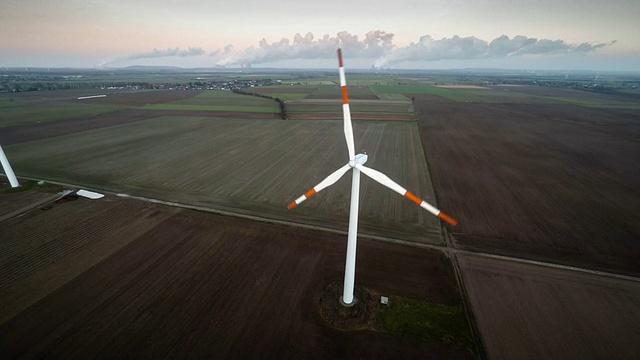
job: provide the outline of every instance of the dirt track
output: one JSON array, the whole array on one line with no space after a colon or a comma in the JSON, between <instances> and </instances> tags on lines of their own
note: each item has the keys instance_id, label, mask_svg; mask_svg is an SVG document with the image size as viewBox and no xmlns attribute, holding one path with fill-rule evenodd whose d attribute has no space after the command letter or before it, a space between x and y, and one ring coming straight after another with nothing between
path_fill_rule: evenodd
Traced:
<instances>
[{"instance_id":1,"label":"dirt track","mask_svg":"<svg viewBox=\"0 0 640 360\"><path fill-rule=\"evenodd\" d=\"M15 221L10 220L0 224L0 253L2 264L21 271L2 272L0 343L0 357L5 358L28 358L44 356L79 358L106 357L155 358L163 357L222 358L405 358L470 358L468 353L389 334L367 331L345 333L327 328L318 319L315 303L324 284L342 277L345 241L341 236L152 205L108 196L100 201L80 199L55 205L48 211L36 210ZM457 304L459 300L449 260L439 253L360 239L356 282L382 292L448 304Z\"/></svg>"}]
</instances>

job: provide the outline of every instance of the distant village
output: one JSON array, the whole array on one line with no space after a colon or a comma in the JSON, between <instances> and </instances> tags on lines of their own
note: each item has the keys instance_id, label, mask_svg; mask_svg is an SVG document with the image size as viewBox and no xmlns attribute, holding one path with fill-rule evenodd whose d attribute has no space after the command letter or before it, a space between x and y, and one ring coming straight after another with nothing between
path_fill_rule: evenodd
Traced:
<instances>
[{"instance_id":1,"label":"distant village","mask_svg":"<svg viewBox=\"0 0 640 360\"><path fill-rule=\"evenodd\" d=\"M167 79L177 78L169 73L126 73L120 74L88 73L83 75L51 74L47 71L19 72L13 71L0 74L0 93L43 91L91 88L105 90L208 90L239 91L262 86L279 85L283 82L269 77L247 77L232 75L228 73L217 73L210 76L196 78L188 81L172 82L157 81L157 76L163 76ZM447 79L447 83L485 86L506 84L566 88L605 93L616 93L629 90L635 91L640 85L640 79L636 76L620 77L616 75L605 78L586 74L570 74L501 73L481 72L462 74L458 71L414 74L416 76L436 76L441 79ZM296 75L299 80L309 77L324 76L324 73L314 74L302 73ZM390 76L387 74L361 72L368 76ZM183 73L176 73L178 78L190 76Z\"/></svg>"},{"instance_id":2,"label":"distant village","mask_svg":"<svg viewBox=\"0 0 640 360\"><path fill-rule=\"evenodd\" d=\"M104 90L141 90L145 89L152 90L224 90L231 91L255 87L274 85L282 84L280 80L266 79L246 79L212 80L198 78L194 81L184 82L169 82L159 83L128 81L97 81L94 79L83 81L82 77L74 77L73 79L66 77L44 78L39 76L19 75L0 75L0 92L20 92L43 91L73 89L94 88L98 88Z\"/></svg>"}]
</instances>

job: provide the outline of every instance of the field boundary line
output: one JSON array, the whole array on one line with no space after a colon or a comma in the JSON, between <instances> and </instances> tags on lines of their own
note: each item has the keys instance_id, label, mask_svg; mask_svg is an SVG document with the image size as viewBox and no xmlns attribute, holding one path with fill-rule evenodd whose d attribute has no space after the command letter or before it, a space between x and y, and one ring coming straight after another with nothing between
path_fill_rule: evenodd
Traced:
<instances>
[{"instance_id":1,"label":"field boundary line","mask_svg":"<svg viewBox=\"0 0 640 360\"><path fill-rule=\"evenodd\" d=\"M494 254L481 252L477 252L459 249L451 249L449 250L461 254L472 256L488 258L496 260L508 261L540 266L553 268L570 271L585 273L593 275L607 277L636 282L640 282L640 277L638 277L602 271L585 268L542 261L520 258Z\"/></svg>"},{"instance_id":2,"label":"field boundary line","mask_svg":"<svg viewBox=\"0 0 640 360\"><path fill-rule=\"evenodd\" d=\"M126 198L163 205L182 208L192 210L207 212L227 216L235 217L262 222L301 228L332 233L342 235L348 235L347 231L341 230L315 225L306 224L251 215L201 206L168 201L120 193L116 193L105 191L122 198ZM420 243L377 235L363 234L358 237L368 239L416 247L434 249L441 251L447 251L444 247L439 245Z\"/></svg>"},{"instance_id":3,"label":"field boundary line","mask_svg":"<svg viewBox=\"0 0 640 360\"><path fill-rule=\"evenodd\" d=\"M516 262L571 271L586 273L594 275L608 277L637 282L640 282L640 277L620 274L548 262L488 253L454 248L453 247L447 248L446 245L438 245L422 243L376 235L366 234L361 234L358 238L375 240L418 248L431 249L446 253L464 254L506 261ZM342 235L347 235L347 231L339 230L315 225L311 225L239 213L201 206L193 205L138 196L120 193L108 190L89 187L55 181L51 181L40 178L35 178L20 176L20 178L32 180L42 180L54 184L70 187L75 189L80 188L86 188L120 197L162 205L199 211L263 222L332 233ZM57 195L61 197L65 195Z\"/></svg>"},{"instance_id":4,"label":"field boundary line","mask_svg":"<svg viewBox=\"0 0 640 360\"><path fill-rule=\"evenodd\" d=\"M381 99L378 93L375 89L370 86L367 86L374 94L378 99L378 100L382 100Z\"/></svg>"}]
</instances>

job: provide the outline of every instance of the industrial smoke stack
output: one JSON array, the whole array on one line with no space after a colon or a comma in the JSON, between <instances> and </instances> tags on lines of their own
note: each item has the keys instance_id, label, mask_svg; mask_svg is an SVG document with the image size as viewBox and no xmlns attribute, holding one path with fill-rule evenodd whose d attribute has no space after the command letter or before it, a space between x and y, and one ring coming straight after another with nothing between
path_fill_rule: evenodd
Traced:
<instances>
[{"instance_id":1,"label":"industrial smoke stack","mask_svg":"<svg viewBox=\"0 0 640 360\"><path fill-rule=\"evenodd\" d=\"M0 147L0 161L2 165L4 172L8 178L10 183L11 187L14 188L19 186L19 183L16 177L6 156L1 146Z\"/></svg>"}]
</instances>

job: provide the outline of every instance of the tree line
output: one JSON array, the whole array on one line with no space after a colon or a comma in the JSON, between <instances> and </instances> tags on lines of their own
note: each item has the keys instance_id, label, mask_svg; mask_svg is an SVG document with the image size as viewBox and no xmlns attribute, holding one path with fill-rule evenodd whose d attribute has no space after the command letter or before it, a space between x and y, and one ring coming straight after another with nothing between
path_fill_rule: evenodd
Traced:
<instances>
[{"instance_id":1,"label":"tree line","mask_svg":"<svg viewBox=\"0 0 640 360\"><path fill-rule=\"evenodd\" d=\"M270 99L275 101L279 104L280 108L280 113L283 120L284 120L288 119L286 111L286 102L279 98L270 96L263 94L253 92L249 92L242 89L234 89L233 92L238 94L258 97Z\"/></svg>"}]
</instances>

